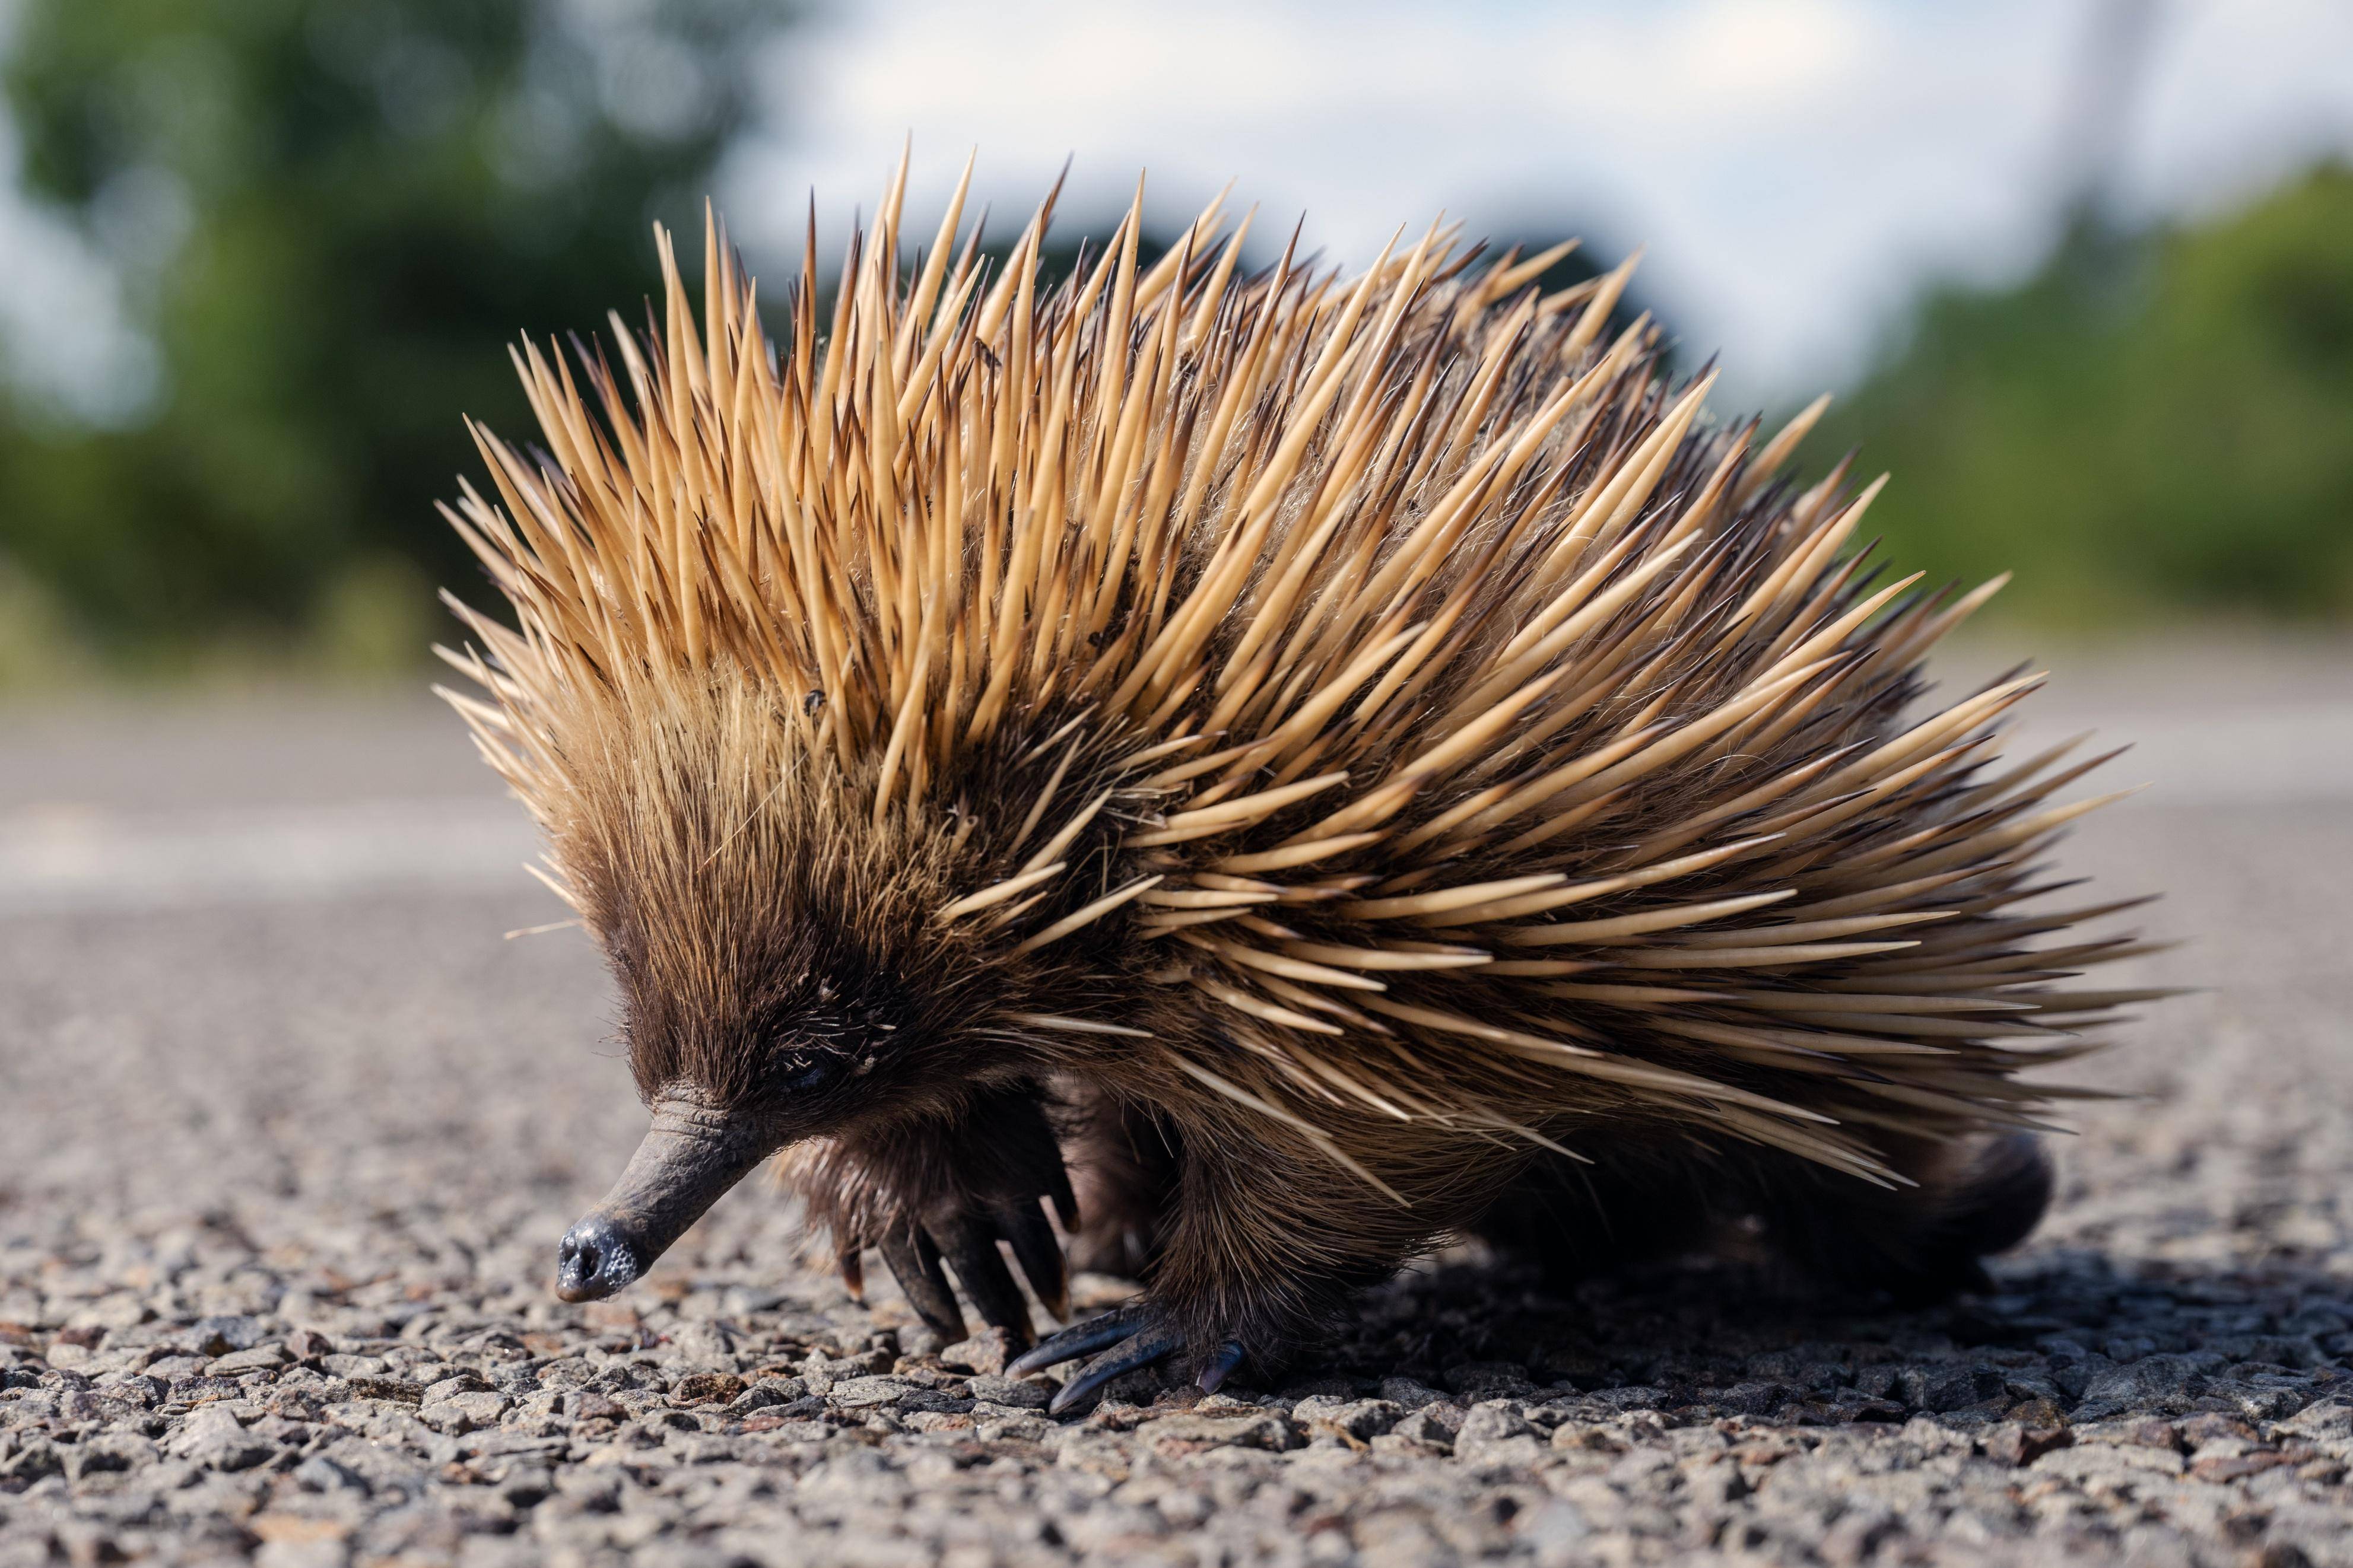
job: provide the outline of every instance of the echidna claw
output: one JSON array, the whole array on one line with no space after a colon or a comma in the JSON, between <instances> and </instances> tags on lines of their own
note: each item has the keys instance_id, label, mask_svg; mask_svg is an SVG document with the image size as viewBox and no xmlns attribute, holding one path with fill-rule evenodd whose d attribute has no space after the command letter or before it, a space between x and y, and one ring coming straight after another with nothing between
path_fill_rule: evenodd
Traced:
<instances>
[{"instance_id":1,"label":"echidna claw","mask_svg":"<svg viewBox=\"0 0 2353 1568\"><path fill-rule=\"evenodd\" d=\"M1092 1399L1105 1384L1126 1373L1153 1364L1183 1346L1178 1334L1159 1326L1156 1316L1151 1317L1128 1338L1092 1360L1055 1394L1048 1406L1049 1414L1058 1415Z\"/></svg>"},{"instance_id":2,"label":"echidna claw","mask_svg":"<svg viewBox=\"0 0 2353 1568\"><path fill-rule=\"evenodd\" d=\"M943 1227L937 1240L965 1292L986 1322L1001 1327L1013 1347L1025 1347L1033 1338L1028 1307L997 1247L997 1225L966 1215Z\"/></svg>"},{"instance_id":3,"label":"echidna claw","mask_svg":"<svg viewBox=\"0 0 2353 1568\"><path fill-rule=\"evenodd\" d=\"M926 1325L945 1342L964 1339L965 1327L955 1297L941 1266L941 1253L932 1238L921 1229L911 1226L889 1232L880 1242L879 1250L908 1301Z\"/></svg>"},{"instance_id":4,"label":"echidna claw","mask_svg":"<svg viewBox=\"0 0 2353 1568\"><path fill-rule=\"evenodd\" d=\"M1041 1303L1057 1321L1068 1320L1070 1310L1067 1268L1062 1248L1039 1204L1035 1203L1011 1205L996 1215L997 1225Z\"/></svg>"},{"instance_id":5,"label":"echidna claw","mask_svg":"<svg viewBox=\"0 0 2353 1568\"><path fill-rule=\"evenodd\" d=\"M837 1261L841 1279L848 1293L854 1301L861 1305L865 1303L865 1286L863 1258L859 1249L851 1247L843 1247L838 1250Z\"/></svg>"},{"instance_id":6,"label":"echidna claw","mask_svg":"<svg viewBox=\"0 0 2353 1568\"><path fill-rule=\"evenodd\" d=\"M1244 1358L1246 1352L1242 1344L1236 1341L1227 1341L1202 1368L1197 1381L1204 1394L1214 1394Z\"/></svg>"},{"instance_id":7,"label":"echidna claw","mask_svg":"<svg viewBox=\"0 0 2353 1568\"><path fill-rule=\"evenodd\" d=\"M1055 1333L1008 1366L1008 1373L1018 1377L1102 1351L1055 1394L1048 1407L1050 1415L1060 1415L1086 1403L1112 1380L1157 1362L1184 1348L1184 1338L1167 1327L1157 1309L1137 1302ZM1213 1393L1245 1357L1241 1344L1228 1341L1206 1363L1198 1379L1203 1390Z\"/></svg>"},{"instance_id":8,"label":"echidna claw","mask_svg":"<svg viewBox=\"0 0 2353 1568\"><path fill-rule=\"evenodd\" d=\"M1144 1306L1130 1306L1115 1310L1054 1333L1008 1365L1008 1376L1023 1376L1090 1353L1131 1337L1156 1319L1156 1314Z\"/></svg>"}]
</instances>

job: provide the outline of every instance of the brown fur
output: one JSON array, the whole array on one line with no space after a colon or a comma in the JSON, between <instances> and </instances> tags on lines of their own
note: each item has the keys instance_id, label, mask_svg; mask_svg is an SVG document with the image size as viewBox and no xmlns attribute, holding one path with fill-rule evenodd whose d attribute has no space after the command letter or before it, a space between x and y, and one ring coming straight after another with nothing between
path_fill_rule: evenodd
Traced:
<instances>
[{"instance_id":1,"label":"brown fur","mask_svg":"<svg viewBox=\"0 0 2353 1568\"><path fill-rule=\"evenodd\" d=\"M482 648L457 658L491 698L457 700L547 831L554 868L617 973L640 1089L687 1080L721 1104L761 1103L792 1130L794 1182L852 1251L914 1215L1049 1192L1035 1129L1050 1125L1090 1195L1080 1253L1140 1269L1198 1355L1231 1338L1270 1362L1315 1335L1353 1289L1446 1237L1482 1230L1577 1265L1612 1226L1694 1238L1735 1214L1759 1215L1790 1254L1844 1281L1950 1288L2032 1222L2042 1167L1997 1139L2059 1090L2015 1075L2083 1049L2072 1029L2126 999L2051 984L2120 942L2034 951L2075 914L2024 915L2035 857L2076 811L2045 800L2081 770L1998 772L1994 724L2031 681L1922 710L1921 653L1981 599L1873 585L1841 468L1802 494L1771 479L1803 426L1766 446L1699 416L1705 385L1669 386L1648 324L1601 335L1625 274L1540 300L1513 257L1482 268L1440 232L1348 282L1292 265L1237 279L1212 211L1160 267L1135 268L1134 214L1099 265L1049 297L1033 289L1043 213L986 289L950 216L924 268L901 268L897 188L852 252L828 334L804 278L774 362L724 246L711 246L702 328L673 270L662 326L620 344L626 375L581 358L596 414L556 358L519 357L549 448L535 463L483 436L503 506L471 495L458 512L521 628L469 615ZM1008 1120L1006 1096L1055 1111Z\"/></svg>"}]
</instances>

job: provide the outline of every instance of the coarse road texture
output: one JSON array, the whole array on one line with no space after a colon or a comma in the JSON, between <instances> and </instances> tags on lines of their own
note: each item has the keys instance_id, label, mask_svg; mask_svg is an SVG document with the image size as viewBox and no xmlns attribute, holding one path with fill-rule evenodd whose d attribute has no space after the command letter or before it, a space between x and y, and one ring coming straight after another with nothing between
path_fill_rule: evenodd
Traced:
<instances>
[{"instance_id":1,"label":"coarse road texture","mask_svg":"<svg viewBox=\"0 0 2353 1568\"><path fill-rule=\"evenodd\" d=\"M2344 647L2080 660L2034 706L2037 736L2087 720L2145 746L2106 772L2159 786L2093 819L2066 857L2116 894L2165 889L2151 927L2195 940L2118 981L2213 986L2156 1010L2078 1076L2147 1097L2081 1108L2054 1214L2028 1247L1997 1264L2000 1294L1919 1313L1810 1300L1744 1266L1680 1267L1556 1301L1493 1261L1452 1257L1376 1293L1329 1366L1208 1400L1135 1376L1084 1419L1046 1418L1047 1380L1008 1381L987 1342L928 1354L887 1281L866 1310L795 1258L792 1218L757 1183L732 1196L641 1285L613 1302L566 1308L549 1293L554 1239L618 1169L640 1130L597 964L575 931L500 940L562 913L513 868L532 847L444 717L408 700L317 698L0 714L0 1564L238 1559L308 1563L2353 1563L2353 656Z\"/></svg>"}]
</instances>

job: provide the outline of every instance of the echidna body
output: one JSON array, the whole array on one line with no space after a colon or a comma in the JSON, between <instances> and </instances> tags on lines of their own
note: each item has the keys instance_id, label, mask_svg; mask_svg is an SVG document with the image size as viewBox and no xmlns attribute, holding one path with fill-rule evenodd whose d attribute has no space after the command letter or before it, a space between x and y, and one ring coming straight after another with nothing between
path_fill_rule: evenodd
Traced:
<instances>
[{"instance_id":1,"label":"echidna body","mask_svg":"<svg viewBox=\"0 0 2353 1568\"><path fill-rule=\"evenodd\" d=\"M665 315L617 355L518 353L546 447L532 458L480 432L499 500L467 493L452 517L512 605L517 628L464 611L480 646L454 658L488 696L453 699L546 833L554 879L609 959L652 1131L612 1194L565 1239L560 1289L576 1300L626 1286L733 1182L778 1152L854 1283L876 1247L936 1330L963 1327L943 1258L977 1310L1026 1343L1031 1322L998 1240L1058 1311L1064 1263L1049 1202L1080 1260L1142 1275L1137 1305L1048 1341L1029 1365L1103 1351L1064 1404L1125 1367L1173 1354L1211 1386L1244 1359L1272 1368L1315 1341L1355 1289L1449 1236L1484 1235L1571 1274L1751 1217L1795 1259L1844 1283L1926 1296L1964 1286L2036 1219L2049 1179L2025 1128L2052 1090L2017 1075L2084 1049L2080 1031L2130 997L2053 984L2123 942L2035 943L2093 911L2021 914L2042 848L2091 803L2052 804L2088 763L1996 763L1996 721L2036 683L2010 679L1947 707L1923 706L1922 652L1986 598L1879 583L1851 543L1876 489L1774 480L1814 412L1767 443L1701 412L1713 376L1671 385L1650 324L1609 330L1627 269L1547 297L1531 286L1552 256L1489 261L1440 227L1349 279L1294 260L1245 276L1214 205L1156 266L1137 267L1138 206L1094 264L1050 293L1036 286L1044 208L993 278L960 235L961 187L928 251L902 260L903 167L820 321L814 267L790 296L786 342L766 341L745 279L714 236L697 321L664 237Z\"/></svg>"}]
</instances>

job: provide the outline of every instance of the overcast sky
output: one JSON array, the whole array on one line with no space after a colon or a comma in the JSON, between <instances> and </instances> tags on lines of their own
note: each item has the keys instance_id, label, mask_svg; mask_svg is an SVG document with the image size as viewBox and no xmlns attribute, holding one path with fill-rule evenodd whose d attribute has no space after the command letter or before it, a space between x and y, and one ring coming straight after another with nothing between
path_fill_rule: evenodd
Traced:
<instances>
[{"instance_id":1,"label":"overcast sky","mask_svg":"<svg viewBox=\"0 0 2353 1568\"><path fill-rule=\"evenodd\" d=\"M885 0L853 6L796 42L787 69L798 86L780 138L740 160L727 184L739 230L791 229L813 184L823 214L871 204L904 132L915 138L917 207L937 208L971 146L1001 223L1027 211L1069 153L1076 158L1066 219L1107 227L1146 168L1150 206L1171 227L1229 180L1282 229L1304 213L1307 237L1335 259L1369 260L1395 227L1447 210L1483 234L1584 233L1609 258L1644 245L1643 289L1696 354L1723 351L1729 381L1754 397L1784 398L1850 377L1931 276L2014 277L2045 253L2070 174L2061 164L2098 5L2092 0L1627 0L1621 4L1229 0L1129 5L1023 0ZM2353 152L2353 0L2173 0L2162 4L2113 171L2116 200L2136 216L2227 206L2327 152Z\"/></svg>"},{"instance_id":2,"label":"overcast sky","mask_svg":"<svg viewBox=\"0 0 2353 1568\"><path fill-rule=\"evenodd\" d=\"M1729 388L1752 400L1786 400L1851 378L1929 279L2022 274L2051 243L2098 0L1631 0L1606 3L1190 0L1155 4L1038 0L837 0L774 61L779 127L732 160L720 192L739 234L770 257L797 253L797 225L811 186L830 227L873 201L906 133L915 139L914 212L936 212L969 148L980 149L979 192L1008 230L1075 154L1064 224L1107 229L1145 168L1153 216L1171 229L1230 178L1274 231L1304 216L1307 240L1335 260L1368 261L1395 227L1448 211L1482 234L1586 234L1605 259L1647 246L1640 287L1696 356L1723 352ZM2212 211L2242 200L2319 155L2353 153L2353 0L2159 0L2153 42L2110 169L2116 202L2134 217ZM68 238L0 202L0 332L26 373L99 409L140 377L140 343L109 310L107 285Z\"/></svg>"}]
</instances>

